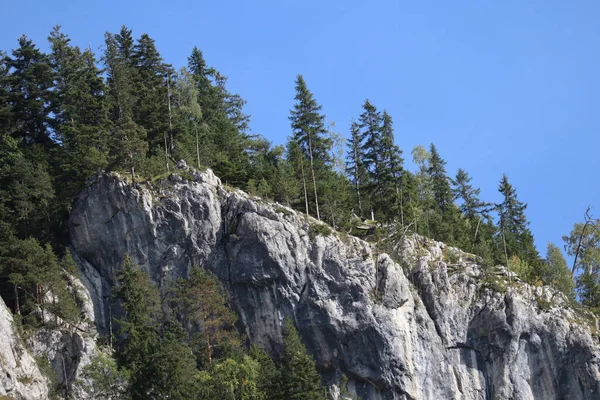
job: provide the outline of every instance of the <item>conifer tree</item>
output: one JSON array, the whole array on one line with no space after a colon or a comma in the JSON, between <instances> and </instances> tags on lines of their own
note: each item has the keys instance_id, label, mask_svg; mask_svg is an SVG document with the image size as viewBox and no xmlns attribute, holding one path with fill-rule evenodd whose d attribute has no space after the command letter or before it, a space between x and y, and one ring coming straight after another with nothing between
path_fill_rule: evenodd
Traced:
<instances>
[{"instance_id":1,"label":"conifer tree","mask_svg":"<svg viewBox=\"0 0 600 400\"><path fill-rule=\"evenodd\" d=\"M371 198L380 204L383 203L384 194L383 181L383 169L382 159L383 153L381 143L382 119L381 113L377 111L376 107L366 100L363 106L364 111L359 117L359 126L361 130L360 140L361 146L361 158L367 172L368 178L365 184Z\"/></svg>"},{"instance_id":2,"label":"conifer tree","mask_svg":"<svg viewBox=\"0 0 600 400\"><path fill-rule=\"evenodd\" d=\"M56 26L52 31L49 38L51 49L50 58L54 72L55 80L51 108L54 115L53 128L55 139L61 143L54 155L53 162L58 201L55 207L59 235L66 237L66 223L60 223L68 220L68 212L74 198L80 192L89 176L106 167L108 162L108 133L110 128L104 95L106 88L92 51L88 49L82 52L79 48L70 44L70 38L60 31L60 26Z\"/></svg>"},{"instance_id":3,"label":"conifer tree","mask_svg":"<svg viewBox=\"0 0 600 400\"><path fill-rule=\"evenodd\" d=\"M113 296L119 303L124 313L123 318L115 320L120 327L120 338L117 348L117 354L120 365L126 367L131 373L131 393L133 399L148 399L148 393L154 366L151 361L154 354L158 353L159 343L158 325L156 319L160 311L160 302L157 288L150 281L149 276L134 263L130 256L126 255L121 271L117 276L117 285L113 289Z\"/></svg>"},{"instance_id":4,"label":"conifer tree","mask_svg":"<svg viewBox=\"0 0 600 400\"><path fill-rule=\"evenodd\" d=\"M364 182L366 178L366 169L363 163L361 149L361 138L360 127L356 122L352 122L350 130L351 136L348 142L348 151L346 165L346 172L349 176L354 189L355 201L358 206L359 216L363 217L363 202L361 192L363 190Z\"/></svg>"},{"instance_id":5,"label":"conifer tree","mask_svg":"<svg viewBox=\"0 0 600 400\"><path fill-rule=\"evenodd\" d=\"M234 327L236 316L226 305L226 299L215 276L202 268L194 267L187 280L180 280L177 285L175 299L175 306L183 313L186 323L200 326L201 330L193 341L193 349L200 357L202 362L209 366L213 364L213 360L225 347L237 347L239 343L239 337Z\"/></svg>"},{"instance_id":6,"label":"conifer tree","mask_svg":"<svg viewBox=\"0 0 600 400\"><path fill-rule=\"evenodd\" d=\"M481 215L490 205L484 202L479 199L480 192L480 188L474 188L471 184L472 179L467 172L459 168L454 181L452 182L454 186L453 190L454 198L461 201L460 209L465 216L470 219L474 219L477 215Z\"/></svg>"},{"instance_id":7,"label":"conifer tree","mask_svg":"<svg viewBox=\"0 0 600 400\"><path fill-rule=\"evenodd\" d=\"M198 390L196 360L188 343L188 334L183 328L180 323L171 316L162 325L160 335L159 344L155 352L151 356L151 369L147 384L150 388L151 398L160 399L186 400L195 398Z\"/></svg>"},{"instance_id":8,"label":"conifer tree","mask_svg":"<svg viewBox=\"0 0 600 400\"><path fill-rule=\"evenodd\" d=\"M260 364L260 371L256 381L257 381L257 387L264 395L264 400L278 400L282 398L280 383L281 381L281 372L277 367L271 357L261 348L255 344L249 347L248 355Z\"/></svg>"},{"instance_id":9,"label":"conifer tree","mask_svg":"<svg viewBox=\"0 0 600 400\"><path fill-rule=\"evenodd\" d=\"M427 171L431 184L435 206L444 212L452 203L452 192L445 168L446 161L443 160L439 154L434 144L431 144L429 152L430 156Z\"/></svg>"},{"instance_id":10,"label":"conifer tree","mask_svg":"<svg viewBox=\"0 0 600 400\"><path fill-rule=\"evenodd\" d=\"M502 244L500 248L505 248L505 256L511 257L516 256L533 266L538 261L539 257L534 245L533 236L528 227L528 222L525 215L526 204L518 200L515 188L509 182L507 176L504 174L498 189L503 197L503 201L496 206L499 214L498 227L498 239Z\"/></svg>"},{"instance_id":11,"label":"conifer tree","mask_svg":"<svg viewBox=\"0 0 600 400\"><path fill-rule=\"evenodd\" d=\"M198 92L198 100L202 113L202 125L205 141L209 146L207 153L211 156L208 164L224 181L243 186L248 178L249 162L247 152L249 137L244 131L247 127L249 117L243 113L242 108L245 102L238 96L228 92L225 86L226 78L213 68L208 67L200 50L196 46L188 60L188 66L196 85Z\"/></svg>"},{"instance_id":12,"label":"conifer tree","mask_svg":"<svg viewBox=\"0 0 600 400\"><path fill-rule=\"evenodd\" d=\"M301 183L301 187L303 196L305 212L308 219L309 212L308 189L307 181L308 179L307 162L299 145L295 140L292 139L288 141L287 148L287 160L291 167L295 172L297 181Z\"/></svg>"},{"instance_id":13,"label":"conifer tree","mask_svg":"<svg viewBox=\"0 0 600 400\"><path fill-rule=\"evenodd\" d=\"M401 191L402 187L403 164L402 153L399 147L395 144L393 126L393 122L391 116L384 110L382 118L381 144L382 158L382 173L383 185L386 195L386 203L395 205L390 207L391 217L400 213L401 224L404 224L404 214Z\"/></svg>"},{"instance_id":14,"label":"conifer tree","mask_svg":"<svg viewBox=\"0 0 600 400\"><path fill-rule=\"evenodd\" d=\"M8 90L7 100L10 107L11 124L14 128L12 133L22 147L28 147L34 144L40 145L47 150L53 146L50 128L51 119L49 113L50 101L52 97L53 73L49 58L36 47L32 40L22 35L18 41L19 47L12 51L12 57L7 57L5 66L10 74L4 76L5 84L3 84Z\"/></svg>"},{"instance_id":15,"label":"conifer tree","mask_svg":"<svg viewBox=\"0 0 600 400\"><path fill-rule=\"evenodd\" d=\"M178 149L180 154L184 154L188 158L194 159L197 167L200 168L202 164L209 165L210 161L207 155L211 153L212 151L205 135L205 125L203 122L203 115L199 100L199 91L196 85L194 78L187 69L182 68L177 78L175 89L175 99L177 106L177 111L193 135L193 146L188 144L188 148L194 148L191 152L184 149ZM182 137L184 147L186 139Z\"/></svg>"},{"instance_id":16,"label":"conifer tree","mask_svg":"<svg viewBox=\"0 0 600 400\"><path fill-rule=\"evenodd\" d=\"M107 32L105 35L105 53L103 57L103 61L106 67L108 91L107 91L110 116L111 120L115 123L120 122L127 118L133 119L133 109L136 102L134 80L133 60L132 58L134 42L130 30L123 26L119 34L112 34Z\"/></svg>"},{"instance_id":17,"label":"conifer tree","mask_svg":"<svg viewBox=\"0 0 600 400\"><path fill-rule=\"evenodd\" d=\"M283 329L284 346L282 357L282 378L283 398L297 400L326 400L325 390L321 383L320 377L316 369L314 360L309 356L291 319L286 318Z\"/></svg>"},{"instance_id":18,"label":"conifer tree","mask_svg":"<svg viewBox=\"0 0 600 400\"><path fill-rule=\"evenodd\" d=\"M325 126L325 115L320 113L322 108L316 101L313 95L308 89L302 75L298 75L295 82L296 86L295 88L296 92L294 109L290 111L290 118L293 133L292 137L298 144L304 155L309 161L309 165L313 188L316 216L320 220L320 216L318 194L318 179L330 169L330 151L332 147L332 143L329 137L327 137L327 130Z\"/></svg>"},{"instance_id":19,"label":"conifer tree","mask_svg":"<svg viewBox=\"0 0 600 400\"><path fill-rule=\"evenodd\" d=\"M144 33L137 41L132 50L131 59L133 66L133 81L135 96L135 103L133 115L133 120L146 129L150 153L157 154L159 148L164 147L169 130L168 109L168 98L166 77L168 72L168 66L164 64L163 60L156 48L154 40Z\"/></svg>"},{"instance_id":20,"label":"conifer tree","mask_svg":"<svg viewBox=\"0 0 600 400\"><path fill-rule=\"evenodd\" d=\"M132 182L135 182L135 167L138 166L148 150L148 144L146 141L146 133L145 129L137 124L130 118L130 117L126 117L117 123L114 135L115 135L112 149L112 153L115 161L120 165L127 169L131 174Z\"/></svg>"}]
</instances>

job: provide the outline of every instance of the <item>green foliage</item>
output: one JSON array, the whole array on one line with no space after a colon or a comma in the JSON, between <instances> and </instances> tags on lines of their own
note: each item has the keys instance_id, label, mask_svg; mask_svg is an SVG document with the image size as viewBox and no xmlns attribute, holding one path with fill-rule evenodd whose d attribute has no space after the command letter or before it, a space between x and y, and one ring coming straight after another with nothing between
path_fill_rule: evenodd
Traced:
<instances>
[{"instance_id":1,"label":"green foliage","mask_svg":"<svg viewBox=\"0 0 600 400\"><path fill-rule=\"evenodd\" d=\"M575 284L572 277L571 272L567 266L566 260L557 246L551 243L548 243L547 248L547 253L545 262L541 263L539 274L540 277L545 284L553 286L564 294L568 299L575 299Z\"/></svg>"},{"instance_id":2,"label":"green foliage","mask_svg":"<svg viewBox=\"0 0 600 400\"><path fill-rule=\"evenodd\" d=\"M260 365L260 372L256 380L257 388L265 395L264 400L279 400L281 397L281 388L280 386L281 372L276 365L273 360L263 349L256 345L252 345L247 354Z\"/></svg>"},{"instance_id":3,"label":"green foliage","mask_svg":"<svg viewBox=\"0 0 600 400\"><path fill-rule=\"evenodd\" d=\"M508 266L509 270L516 273L523 281L530 283L535 283L537 279L536 272L535 268L526 261L522 260L518 256L513 256L509 259Z\"/></svg>"},{"instance_id":4,"label":"green foliage","mask_svg":"<svg viewBox=\"0 0 600 400\"><path fill-rule=\"evenodd\" d=\"M314 361L311 356L307 354L306 350L302 343L299 334L290 318L285 319L283 331L284 345L282 357L282 378L281 383L283 398L287 399L302 400L326 400L326 391L321 382L320 377L316 369Z\"/></svg>"},{"instance_id":5,"label":"green foliage","mask_svg":"<svg viewBox=\"0 0 600 400\"><path fill-rule=\"evenodd\" d=\"M188 334L176 320L170 319L163 324L160 334L159 345L154 351L149 361L151 368L145 385L151 388L145 392L152 393L152 397L158 399L164 399L185 400L194 398L198 388L196 365L196 360L187 342Z\"/></svg>"},{"instance_id":6,"label":"green foliage","mask_svg":"<svg viewBox=\"0 0 600 400\"><path fill-rule=\"evenodd\" d=\"M333 234L333 230L328 226L324 224L318 223L314 223L309 225L309 235L312 239L318 236L323 236L325 237L330 235Z\"/></svg>"},{"instance_id":7,"label":"green foliage","mask_svg":"<svg viewBox=\"0 0 600 400\"><path fill-rule=\"evenodd\" d=\"M296 79L296 92L294 108L290 112L290 120L293 133L291 140L295 141L301 152L300 156L308 161L306 171L302 165L303 184L304 194L314 204L316 216L320 220L319 183L327 173L331 171L331 150L333 144L325 126L325 115L321 114L322 107L316 102L313 95L308 89L302 75L298 75ZM307 181L312 183L312 187L308 188Z\"/></svg>"},{"instance_id":8,"label":"green foliage","mask_svg":"<svg viewBox=\"0 0 600 400\"><path fill-rule=\"evenodd\" d=\"M447 247L444 247L443 252L444 261L451 264L457 264L460 259L460 255L455 249Z\"/></svg>"},{"instance_id":9,"label":"green foliage","mask_svg":"<svg viewBox=\"0 0 600 400\"><path fill-rule=\"evenodd\" d=\"M503 294L507 292L508 286L506 280L492 273L488 273L483 276L482 283L482 288L487 289Z\"/></svg>"},{"instance_id":10,"label":"green foliage","mask_svg":"<svg viewBox=\"0 0 600 400\"><path fill-rule=\"evenodd\" d=\"M238 347L240 343L240 338L235 329L236 315L227 306L227 301L216 277L208 271L199 267L194 267L191 271L188 279L178 281L176 285L173 306L181 312L186 324L200 326L201 330L192 339L192 348L199 358L203 365L212 365L214 357L229 347Z\"/></svg>"},{"instance_id":11,"label":"green foliage","mask_svg":"<svg viewBox=\"0 0 600 400\"><path fill-rule=\"evenodd\" d=\"M75 386L89 394L93 399L102 400L126 400L130 399L128 392L129 378L130 380L129 372L125 369L118 367L116 362L107 352L110 351L101 349L92 359L90 363L84 367L80 378L74 384Z\"/></svg>"},{"instance_id":12,"label":"green foliage","mask_svg":"<svg viewBox=\"0 0 600 400\"><path fill-rule=\"evenodd\" d=\"M13 295L13 309L15 313L30 316L39 309L40 315L36 318L26 318L27 323L44 324L51 322L58 323L60 319L69 323L76 323L79 319L80 310L77 301L77 294L70 290L67 283L68 279L50 245L42 247L37 240L31 238L22 240L11 237L0 250L0 274L5 277Z\"/></svg>"},{"instance_id":13,"label":"green foliage","mask_svg":"<svg viewBox=\"0 0 600 400\"><path fill-rule=\"evenodd\" d=\"M159 346L158 325L155 318L159 312L159 297L157 288L150 281L148 275L135 264L129 255L126 255L121 271L117 276L117 286L113 288L113 296L119 303L124 312L124 317L116 320L120 328L119 339L117 345L117 357L120 366L130 371L131 375L131 387L132 399L145 398L149 390L148 385L152 383L149 379L153 373L151 361Z\"/></svg>"},{"instance_id":14,"label":"green foliage","mask_svg":"<svg viewBox=\"0 0 600 400\"><path fill-rule=\"evenodd\" d=\"M506 174L502 179L498 190L503 196L503 202L497 205L498 215L499 213L497 239L499 248L506 249L506 253L509 258L515 256L535 267L538 262L539 256L535 248L532 234L528 227L529 223L526 218L525 213L527 205L517 199L516 191L513 186L509 183ZM502 262L499 258L498 262Z\"/></svg>"},{"instance_id":15,"label":"green foliage","mask_svg":"<svg viewBox=\"0 0 600 400\"><path fill-rule=\"evenodd\" d=\"M257 382L260 376L261 364L249 356L243 356L240 361L228 358L216 364L209 370L200 372L199 377L199 399L204 400L220 399L227 400L263 400L267 399L265 393L261 391Z\"/></svg>"}]
</instances>

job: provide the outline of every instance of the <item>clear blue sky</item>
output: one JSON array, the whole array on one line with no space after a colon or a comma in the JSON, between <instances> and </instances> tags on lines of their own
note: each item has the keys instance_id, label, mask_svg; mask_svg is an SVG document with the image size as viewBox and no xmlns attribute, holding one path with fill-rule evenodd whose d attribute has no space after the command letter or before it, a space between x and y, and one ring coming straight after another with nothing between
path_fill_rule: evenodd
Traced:
<instances>
[{"instance_id":1,"label":"clear blue sky","mask_svg":"<svg viewBox=\"0 0 600 400\"><path fill-rule=\"evenodd\" d=\"M253 131L282 144L290 132L287 116L293 103L295 74L302 73L330 121L336 121L338 130L346 135L350 121L360 113L363 101L368 97L377 107L387 109L394 118L397 142L408 160L413 146L435 142L452 176L460 166L469 172L487 200L498 201L497 183L505 172L523 200L529 204L528 215L538 248L545 254L545 244L550 240L562 246L561 237L581 218L587 204L595 205L595 216L600 216L600 188L598 184L600 127L600 1L537 0L373 1L335 0L271 1L112 1L37 1L5 2L0 27L0 49L14 49L17 38L24 32L45 49L45 39L52 26L60 23L76 44L99 49L105 31L117 32L122 23L133 29L136 37L145 32L155 39L165 60L182 67L193 46L199 46L208 62L229 77L229 88L247 100Z\"/></svg>"}]
</instances>

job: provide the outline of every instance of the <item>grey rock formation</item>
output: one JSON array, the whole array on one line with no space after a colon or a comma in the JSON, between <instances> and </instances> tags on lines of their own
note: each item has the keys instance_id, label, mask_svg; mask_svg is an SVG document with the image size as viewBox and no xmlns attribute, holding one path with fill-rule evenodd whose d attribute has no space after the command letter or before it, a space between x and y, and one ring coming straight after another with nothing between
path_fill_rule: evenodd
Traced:
<instances>
[{"instance_id":1,"label":"grey rock formation","mask_svg":"<svg viewBox=\"0 0 600 400\"><path fill-rule=\"evenodd\" d=\"M12 314L0 298L0 398L42 400L48 398L48 382L45 376L41 373L35 360L29 352L16 331Z\"/></svg>"},{"instance_id":2,"label":"grey rock formation","mask_svg":"<svg viewBox=\"0 0 600 400\"><path fill-rule=\"evenodd\" d=\"M54 326L50 325L36 330L27 341L27 346L35 357L39 359L46 359L52 368L56 379L56 384L62 388L61 394L67 397L82 399L87 397L74 384L80 378L84 367L90 363L97 351L94 309L93 303L88 291L78 278L69 277L69 288L76 293L81 302L82 320L77 326L68 326L64 325Z\"/></svg>"},{"instance_id":3,"label":"grey rock formation","mask_svg":"<svg viewBox=\"0 0 600 400\"><path fill-rule=\"evenodd\" d=\"M46 360L53 370L52 374L56 379L55 384L60 385L62 393L70 396L69 398L86 398L86 394L73 385L81 376L83 368L89 364L96 351L96 334L92 301L86 289L78 279L70 277L70 288L76 290L82 302L82 312L85 317L81 323L76 326L68 327L62 324L55 326L51 324L36 330L25 342L18 332L12 314L0 298L0 399L22 399L28 400L47 399L53 390L51 381L47 375L49 371L44 371L40 364Z\"/></svg>"},{"instance_id":4,"label":"grey rock formation","mask_svg":"<svg viewBox=\"0 0 600 400\"><path fill-rule=\"evenodd\" d=\"M318 223L282 206L251 197L242 192L225 190L210 170L202 173L192 171L194 182L174 175L164 182L129 185L117 175L100 174L78 198L70 219L71 243L93 301L97 326L104 334L109 328L110 316L120 311L109 307L108 297L124 255L129 252L162 289L172 279L186 276L193 265L201 265L213 271L228 289L249 339L276 354L280 349L282 319L288 315L293 318L309 351L313 354L324 378L333 385L344 372L349 378L349 389L363 399L600 399L600 345L581 315L569 309L563 296L548 288L531 287L510 276L504 269L484 272L473 257L435 242L418 237L400 239L384 255L362 240L344 235L317 236L311 226Z\"/></svg>"}]
</instances>

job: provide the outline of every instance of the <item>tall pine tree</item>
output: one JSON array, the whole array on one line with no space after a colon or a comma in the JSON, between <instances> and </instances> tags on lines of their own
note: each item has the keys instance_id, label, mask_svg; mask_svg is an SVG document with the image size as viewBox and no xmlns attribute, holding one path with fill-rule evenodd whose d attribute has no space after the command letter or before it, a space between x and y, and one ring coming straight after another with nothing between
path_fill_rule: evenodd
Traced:
<instances>
[{"instance_id":1,"label":"tall pine tree","mask_svg":"<svg viewBox=\"0 0 600 400\"><path fill-rule=\"evenodd\" d=\"M331 166L330 152L333 144L327 134L328 132L325 125L325 115L321 114L322 107L316 101L313 95L308 89L302 75L298 75L295 82L296 86L295 88L296 92L294 109L290 110L290 118L293 134L292 139L297 142L304 155L309 160L309 170L312 182L312 186L314 197L316 216L320 220L318 192L318 181L330 170Z\"/></svg>"}]
</instances>

